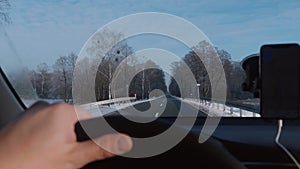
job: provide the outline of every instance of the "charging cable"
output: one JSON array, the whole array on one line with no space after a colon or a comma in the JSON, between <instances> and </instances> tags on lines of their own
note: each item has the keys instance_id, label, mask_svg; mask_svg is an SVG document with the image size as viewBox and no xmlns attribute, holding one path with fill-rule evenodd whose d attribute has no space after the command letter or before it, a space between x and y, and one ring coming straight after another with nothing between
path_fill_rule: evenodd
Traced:
<instances>
[{"instance_id":1,"label":"charging cable","mask_svg":"<svg viewBox=\"0 0 300 169\"><path fill-rule=\"evenodd\" d=\"M295 157L291 154L287 148L282 145L279 141L281 134L283 125L283 121L284 120L280 119L278 121L278 131L275 139L275 143L290 157L297 167L299 169L300 169L300 166L298 162Z\"/></svg>"}]
</instances>

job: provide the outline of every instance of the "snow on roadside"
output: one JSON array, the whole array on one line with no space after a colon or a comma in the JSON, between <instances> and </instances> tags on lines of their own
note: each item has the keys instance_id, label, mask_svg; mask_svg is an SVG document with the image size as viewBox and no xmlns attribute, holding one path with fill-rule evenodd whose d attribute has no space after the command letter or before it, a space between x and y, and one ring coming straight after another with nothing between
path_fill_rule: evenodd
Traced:
<instances>
[{"instance_id":1,"label":"snow on roadside","mask_svg":"<svg viewBox=\"0 0 300 169\"><path fill-rule=\"evenodd\" d=\"M129 101L125 103L116 103L110 106L106 105L94 104L97 102L82 105L78 105L77 107L85 110L91 113L92 115L92 117L100 117L115 111L119 111L118 110L127 108L134 105L142 103L151 101L160 98L158 97L152 97L154 98L143 100L133 101Z\"/></svg>"},{"instance_id":2,"label":"snow on roadside","mask_svg":"<svg viewBox=\"0 0 300 169\"><path fill-rule=\"evenodd\" d=\"M65 102L64 101L63 99L22 99L23 102L26 107L29 107L38 101L44 101L50 104L61 102Z\"/></svg>"},{"instance_id":3,"label":"snow on roadside","mask_svg":"<svg viewBox=\"0 0 300 169\"><path fill-rule=\"evenodd\" d=\"M150 101L160 98L161 97L152 97L154 98L143 100L133 101L129 101L125 103L116 103L109 106L107 105L94 104L98 102L96 102L83 105L76 105L76 107L83 109L90 112L91 113L93 117L97 117L102 116L107 114L118 110L127 108L134 105ZM50 104L54 103L63 102L65 101L61 99L22 99L22 100L26 107L30 107L33 104L38 101L44 101Z\"/></svg>"},{"instance_id":4,"label":"snow on roadside","mask_svg":"<svg viewBox=\"0 0 300 169\"><path fill-rule=\"evenodd\" d=\"M173 97L186 103L196 108L212 117L216 116L229 117L261 117L260 114L249 111L234 107L226 106L226 104L224 108L224 105L216 103L212 104L208 104L200 103L200 101L199 99L195 99L187 98L184 99L174 96Z\"/></svg>"}]
</instances>

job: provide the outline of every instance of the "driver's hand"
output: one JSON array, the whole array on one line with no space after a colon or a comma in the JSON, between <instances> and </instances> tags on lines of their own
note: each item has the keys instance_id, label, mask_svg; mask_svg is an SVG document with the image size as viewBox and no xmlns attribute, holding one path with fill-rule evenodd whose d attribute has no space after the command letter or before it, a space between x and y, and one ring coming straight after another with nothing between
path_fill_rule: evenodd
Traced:
<instances>
[{"instance_id":1,"label":"driver's hand","mask_svg":"<svg viewBox=\"0 0 300 169\"><path fill-rule=\"evenodd\" d=\"M78 142L76 140L76 135L74 131L74 125L78 120L76 113L73 106L63 103L59 103L47 107L37 111L28 112L15 122L9 125L0 131L0 160L1 168L8 169L41 169L75 169L83 167L87 163L97 160L101 160L115 155L110 152L114 152L119 155L128 152L132 147L132 140L128 136L121 134L111 134L103 136L94 141L98 142L103 145L103 149L92 141ZM88 118L89 114L85 112L81 112L81 118Z\"/></svg>"}]
</instances>

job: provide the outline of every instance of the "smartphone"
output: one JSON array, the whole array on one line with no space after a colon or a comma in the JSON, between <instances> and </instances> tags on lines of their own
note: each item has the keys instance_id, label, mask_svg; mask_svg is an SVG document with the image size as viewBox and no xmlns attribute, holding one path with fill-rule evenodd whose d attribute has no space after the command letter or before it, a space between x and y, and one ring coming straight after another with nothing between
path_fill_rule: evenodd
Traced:
<instances>
[{"instance_id":1,"label":"smartphone","mask_svg":"<svg viewBox=\"0 0 300 169\"><path fill-rule=\"evenodd\" d=\"M271 118L295 118L299 117L300 86L300 52L298 44L274 44L270 45L263 45L260 50L260 69L261 91L260 101L261 113L262 117Z\"/></svg>"}]
</instances>

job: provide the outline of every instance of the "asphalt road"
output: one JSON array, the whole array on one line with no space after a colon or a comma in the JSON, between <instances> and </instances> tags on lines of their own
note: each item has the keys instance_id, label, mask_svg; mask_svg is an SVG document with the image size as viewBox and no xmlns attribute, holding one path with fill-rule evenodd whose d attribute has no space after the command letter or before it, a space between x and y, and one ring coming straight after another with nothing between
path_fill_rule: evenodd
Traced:
<instances>
[{"instance_id":1,"label":"asphalt road","mask_svg":"<svg viewBox=\"0 0 300 169\"><path fill-rule=\"evenodd\" d=\"M183 117L187 117L194 116L198 111L198 116L202 117L206 117L207 115L196 108L186 103L182 102L176 98L175 98L171 96L167 96L166 98L162 97L149 101L137 104L133 106L139 113L138 115L144 116L147 117L177 117L179 113L180 109L182 111L181 116ZM130 107L128 108L122 109L122 111L128 113L128 115L131 115L132 110L132 106L130 109ZM118 112L113 112L115 113L109 114L112 115Z\"/></svg>"}]
</instances>

